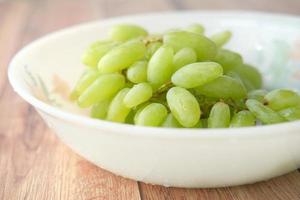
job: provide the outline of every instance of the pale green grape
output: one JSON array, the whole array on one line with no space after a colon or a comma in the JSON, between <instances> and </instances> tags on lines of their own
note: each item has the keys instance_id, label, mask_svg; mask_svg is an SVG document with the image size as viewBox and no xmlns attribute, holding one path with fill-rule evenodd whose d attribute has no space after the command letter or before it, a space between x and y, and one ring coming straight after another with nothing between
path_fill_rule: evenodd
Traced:
<instances>
[{"instance_id":1,"label":"pale green grape","mask_svg":"<svg viewBox=\"0 0 300 200\"><path fill-rule=\"evenodd\" d=\"M148 61L156 51L162 46L162 42L151 42L148 46L147 44L147 48L145 56Z\"/></svg>"},{"instance_id":2,"label":"pale green grape","mask_svg":"<svg viewBox=\"0 0 300 200\"><path fill-rule=\"evenodd\" d=\"M127 68L135 62L143 58L146 51L146 48L143 42L138 40L133 40L125 43L114 48L104 55L100 60L98 64L98 68L100 73L104 74L105 73L109 73L118 72L122 70Z\"/></svg>"},{"instance_id":3,"label":"pale green grape","mask_svg":"<svg viewBox=\"0 0 300 200\"><path fill-rule=\"evenodd\" d=\"M90 116L93 118L104 119L106 118L108 109L111 101L109 100L111 99L108 99L101 101L97 103L92 106Z\"/></svg>"},{"instance_id":4,"label":"pale green grape","mask_svg":"<svg viewBox=\"0 0 300 200\"><path fill-rule=\"evenodd\" d=\"M249 99L246 101L246 105L249 110L254 114L256 118L260 120L263 124L270 124L279 123L284 121L286 120L277 113L268 107L263 105L262 103L256 100L252 99Z\"/></svg>"},{"instance_id":5,"label":"pale green grape","mask_svg":"<svg viewBox=\"0 0 300 200\"><path fill-rule=\"evenodd\" d=\"M127 107L131 108L136 106L149 100L152 96L152 88L150 84L148 83L140 83L133 86L124 98L124 103Z\"/></svg>"},{"instance_id":6,"label":"pale green grape","mask_svg":"<svg viewBox=\"0 0 300 200\"><path fill-rule=\"evenodd\" d=\"M132 82L133 83L139 83L146 82L147 80L147 61L140 61L136 62L128 68L127 72L126 73L128 80Z\"/></svg>"},{"instance_id":7,"label":"pale green grape","mask_svg":"<svg viewBox=\"0 0 300 200\"><path fill-rule=\"evenodd\" d=\"M187 90L183 88L177 87L172 87L167 93L167 97L166 95L168 105L173 115L183 127L192 127L196 125L196 124L199 120L201 112L200 109L199 105L195 97Z\"/></svg>"},{"instance_id":8,"label":"pale green grape","mask_svg":"<svg viewBox=\"0 0 300 200\"><path fill-rule=\"evenodd\" d=\"M199 60L208 60L212 59L216 56L217 50L217 48L215 44L211 40L204 36L203 35L185 31L177 31L173 32L170 32L164 35L163 40L164 44L171 46L175 51L176 52L183 48L188 47L192 48L196 51L198 59Z\"/></svg>"},{"instance_id":9,"label":"pale green grape","mask_svg":"<svg viewBox=\"0 0 300 200\"><path fill-rule=\"evenodd\" d=\"M243 64L239 66L235 66L232 70L237 73L243 82L246 87L249 91L254 89L258 89L262 87L262 77L259 71L254 67L250 65L246 64Z\"/></svg>"},{"instance_id":10,"label":"pale green grape","mask_svg":"<svg viewBox=\"0 0 300 200\"><path fill-rule=\"evenodd\" d=\"M163 84L170 79L171 76L173 71L172 63L173 57L173 49L167 46L162 46L157 50L151 58L148 64L147 73L147 77L149 82L153 84L158 86Z\"/></svg>"},{"instance_id":11,"label":"pale green grape","mask_svg":"<svg viewBox=\"0 0 300 200\"><path fill-rule=\"evenodd\" d=\"M99 77L99 74L97 70L92 69L87 71L86 71L80 78L77 82L74 89L73 90L70 96L70 97L72 100L76 100L85 90L88 87Z\"/></svg>"},{"instance_id":12,"label":"pale green grape","mask_svg":"<svg viewBox=\"0 0 300 200\"><path fill-rule=\"evenodd\" d=\"M199 63L194 63L184 66L174 73L171 80L175 85L186 88L194 88L198 86L200 86L212 81L221 76L222 76L223 72L222 66L217 63L213 62L197 62Z\"/></svg>"},{"instance_id":13,"label":"pale green grape","mask_svg":"<svg viewBox=\"0 0 300 200\"><path fill-rule=\"evenodd\" d=\"M279 111L279 114L287 120L290 121L300 120L300 106L296 107L292 107L284 109Z\"/></svg>"},{"instance_id":14,"label":"pale green grape","mask_svg":"<svg viewBox=\"0 0 300 200\"><path fill-rule=\"evenodd\" d=\"M148 35L147 31L143 28L139 26L135 25L127 24L120 24L112 27L110 31L110 35L111 39L116 41L120 41L124 42L124 41L138 37L144 36Z\"/></svg>"},{"instance_id":15,"label":"pale green grape","mask_svg":"<svg viewBox=\"0 0 300 200\"><path fill-rule=\"evenodd\" d=\"M173 63L174 71L176 71L182 67L189 64L193 63L197 61L197 55L195 51L191 48L186 47L188 48L183 48L176 53L173 58Z\"/></svg>"},{"instance_id":16,"label":"pale green grape","mask_svg":"<svg viewBox=\"0 0 300 200\"><path fill-rule=\"evenodd\" d=\"M204 26L203 26L200 24L193 24L189 26L184 30L198 34L204 34L205 30Z\"/></svg>"},{"instance_id":17,"label":"pale green grape","mask_svg":"<svg viewBox=\"0 0 300 200\"><path fill-rule=\"evenodd\" d=\"M277 89L270 92L266 95L264 99L267 106L273 110L277 111L290 107L300 106L300 96L295 92L291 90L283 89Z\"/></svg>"},{"instance_id":18,"label":"pale green grape","mask_svg":"<svg viewBox=\"0 0 300 200\"><path fill-rule=\"evenodd\" d=\"M230 126L231 127L242 127L251 126L255 126L256 121L254 116L250 111L244 110L237 113L235 113L231 121Z\"/></svg>"},{"instance_id":19,"label":"pale green grape","mask_svg":"<svg viewBox=\"0 0 300 200\"><path fill-rule=\"evenodd\" d=\"M162 124L162 127L177 128L181 128L182 126L180 124L172 114L173 113L169 113Z\"/></svg>"},{"instance_id":20,"label":"pale green grape","mask_svg":"<svg viewBox=\"0 0 300 200\"><path fill-rule=\"evenodd\" d=\"M209 115L208 122L208 128L224 128L229 127L230 121L230 111L229 106L225 103L221 102L217 102L212 108Z\"/></svg>"},{"instance_id":21,"label":"pale green grape","mask_svg":"<svg viewBox=\"0 0 300 200\"><path fill-rule=\"evenodd\" d=\"M84 64L87 66L94 68L96 68L99 61L106 53L119 44L118 42L106 41L97 41L89 46L85 51L83 54L81 59L83 64Z\"/></svg>"},{"instance_id":22,"label":"pale green grape","mask_svg":"<svg viewBox=\"0 0 300 200\"><path fill-rule=\"evenodd\" d=\"M212 61L214 61L222 65L224 72L230 71L232 69L237 66L239 66L243 64L243 60L240 54L237 53L226 49L219 49L215 58L212 59Z\"/></svg>"},{"instance_id":23,"label":"pale green grape","mask_svg":"<svg viewBox=\"0 0 300 200\"><path fill-rule=\"evenodd\" d=\"M104 100L109 99L117 93L120 89L124 87L125 83L125 77L119 74L104 74L106 75L101 75L79 96L78 101L78 105L81 107L88 107L94 104Z\"/></svg>"},{"instance_id":24,"label":"pale green grape","mask_svg":"<svg viewBox=\"0 0 300 200\"><path fill-rule=\"evenodd\" d=\"M196 91L201 94L210 97L221 98L226 99L230 98L235 99L241 99L246 97L246 90L239 80L234 79L228 76L221 76L216 79L202 86L198 87L195 88Z\"/></svg>"},{"instance_id":25,"label":"pale green grape","mask_svg":"<svg viewBox=\"0 0 300 200\"><path fill-rule=\"evenodd\" d=\"M134 120L134 124L136 122L139 115L144 108L150 104L149 100L148 102L146 102L137 106L134 111L135 111Z\"/></svg>"},{"instance_id":26,"label":"pale green grape","mask_svg":"<svg viewBox=\"0 0 300 200\"><path fill-rule=\"evenodd\" d=\"M248 91L247 98L249 99L253 99L257 100L261 102L263 102L264 98L264 97L268 92L266 90L262 89L257 89L259 90L253 90L249 92Z\"/></svg>"},{"instance_id":27,"label":"pale green grape","mask_svg":"<svg viewBox=\"0 0 300 200\"><path fill-rule=\"evenodd\" d=\"M112 100L109 106L109 108L107 114L107 120L117 122L125 122L126 118L129 113L131 109L126 106L123 102L125 97L128 93L131 90L128 88L124 88L117 93L117 94Z\"/></svg>"},{"instance_id":28,"label":"pale green grape","mask_svg":"<svg viewBox=\"0 0 300 200\"><path fill-rule=\"evenodd\" d=\"M210 38L219 48L226 44L231 38L232 37L232 33L229 31L222 31L224 32L217 33L211 36Z\"/></svg>"},{"instance_id":29,"label":"pale green grape","mask_svg":"<svg viewBox=\"0 0 300 200\"><path fill-rule=\"evenodd\" d=\"M151 103L142 109L138 114L138 115L135 119L135 123L136 125L151 126L159 126L162 124L166 117L168 113L166 108L164 105L157 103Z\"/></svg>"}]
</instances>

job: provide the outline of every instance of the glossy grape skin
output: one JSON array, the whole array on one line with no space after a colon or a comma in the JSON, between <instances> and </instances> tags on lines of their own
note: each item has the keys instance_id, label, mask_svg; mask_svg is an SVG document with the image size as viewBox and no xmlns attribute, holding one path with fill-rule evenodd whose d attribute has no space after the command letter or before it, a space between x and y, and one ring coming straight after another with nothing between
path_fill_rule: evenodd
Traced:
<instances>
[{"instance_id":1,"label":"glossy grape skin","mask_svg":"<svg viewBox=\"0 0 300 200\"><path fill-rule=\"evenodd\" d=\"M176 128L180 128L182 127L181 125L171 113L169 113L162 124L162 127Z\"/></svg>"},{"instance_id":2,"label":"glossy grape skin","mask_svg":"<svg viewBox=\"0 0 300 200\"><path fill-rule=\"evenodd\" d=\"M124 98L124 103L127 107L131 108L136 106L149 100L152 96L152 88L150 84L148 83L140 83L133 86Z\"/></svg>"},{"instance_id":3,"label":"glossy grape skin","mask_svg":"<svg viewBox=\"0 0 300 200\"><path fill-rule=\"evenodd\" d=\"M230 126L231 127L240 127L255 126L256 122L254 115L249 111L245 110L242 110L241 112L235 113L231 121Z\"/></svg>"},{"instance_id":4,"label":"glossy grape skin","mask_svg":"<svg viewBox=\"0 0 300 200\"><path fill-rule=\"evenodd\" d=\"M223 75L212 81L202 86L198 87L195 88L196 91L201 94L211 97L226 99L230 98L235 99L240 99L245 98L247 94L246 91L245 87L239 81L228 76Z\"/></svg>"},{"instance_id":5,"label":"glossy grape skin","mask_svg":"<svg viewBox=\"0 0 300 200\"><path fill-rule=\"evenodd\" d=\"M185 31L173 31L175 32L170 32L166 34L163 36L163 40L164 44L171 46L174 50L176 52L183 48L188 47L193 49L196 51L198 60L200 61L213 59L216 55L217 51L217 48L215 44L211 40L204 36L203 35Z\"/></svg>"},{"instance_id":6,"label":"glossy grape skin","mask_svg":"<svg viewBox=\"0 0 300 200\"><path fill-rule=\"evenodd\" d=\"M173 63L174 71L176 71L182 67L189 64L194 63L197 61L197 55L195 51L191 48L186 47L188 48L183 48L176 53L173 58Z\"/></svg>"},{"instance_id":7,"label":"glossy grape skin","mask_svg":"<svg viewBox=\"0 0 300 200\"><path fill-rule=\"evenodd\" d=\"M123 102L124 99L126 95L131 90L128 88L124 88L117 93L117 94L112 100L109 106L109 108L107 114L107 120L117 122L125 122L126 118L129 113L131 109L126 106Z\"/></svg>"},{"instance_id":8,"label":"glossy grape skin","mask_svg":"<svg viewBox=\"0 0 300 200\"><path fill-rule=\"evenodd\" d=\"M185 28L186 31L198 34L204 34L205 30L204 26L203 26L200 24L193 24Z\"/></svg>"},{"instance_id":9,"label":"glossy grape skin","mask_svg":"<svg viewBox=\"0 0 300 200\"><path fill-rule=\"evenodd\" d=\"M225 103L221 102L217 102L212 108L209 115L208 122L208 128L225 128L229 127L230 121L230 111L229 106Z\"/></svg>"},{"instance_id":10,"label":"glossy grape skin","mask_svg":"<svg viewBox=\"0 0 300 200\"><path fill-rule=\"evenodd\" d=\"M246 105L250 112L255 115L255 117L259 120L264 124L271 124L283 122L286 120L277 113L268 107L263 105L262 103L256 100L252 99L248 99L246 102Z\"/></svg>"},{"instance_id":11,"label":"glossy grape skin","mask_svg":"<svg viewBox=\"0 0 300 200\"><path fill-rule=\"evenodd\" d=\"M167 97L166 95L168 105L173 115L183 127L192 127L196 125L196 124L199 120L201 113L199 105L195 97L187 90L183 88L177 87L172 87L167 93Z\"/></svg>"},{"instance_id":12,"label":"glossy grape skin","mask_svg":"<svg viewBox=\"0 0 300 200\"><path fill-rule=\"evenodd\" d=\"M161 104L157 103L151 103L145 107L140 111L135 119L135 123L136 125L149 126L160 126L163 122L167 116L167 110L165 106Z\"/></svg>"},{"instance_id":13,"label":"glossy grape skin","mask_svg":"<svg viewBox=\"0 0 300 200\"><path fill-rule=\"evenodd\" d=\"M221 65L222 65L224 72L230 71L231 70L235 67L237 66L241 66L243 64L243 60L240 54L237 53L226 49L219 49L216 56L211 60L218 63Z\"/></svg>"},{"instance_id":14,"label":"glossy grape skin","mask_svg":"<svg viewBox=\"0 0 300 200\"><path fill-rule=\"evenodd\" d=\"M295 92L291 90L283 89L277 89L270 92L265 96L264 100L268 107L272 109L273 110L277 111L290 107L300 106L300 95Z\"/></svg>"},{"instance_id":15,"label":"glossy grape skin","mask_svg":"<svg viewBox=\"0 0 300 200\"><path fill-rule=\"evenodd\" d=\"M253 90L249 92L248 91L247 98L250 99L254 99L258 101L262 102L264 101L264 97L268 92L266 90L262 89L257 89L259 90Z\"/></svg>"},{"instance_id":16,"label":"glossy grape skin","mask_svg":"<svg viewBox=\"0 0 300 200\"><path fill-rule=\"evenodd\" d=\"M88 107L94 104L104 100L109 99L117 93L125 84L125 77L119 74L106 74L104 75L100 75L78 98L78 105L83 108Z\"/></svg>"},{"instance_id":17,"label":"glossy grape skin","mask_svg":"<svg viewBox=\"0 0 300 200\"><path fill-rule=\"evenodd\" d=\"M123 42L127 40L148 35L147 31L143 28L139 26L130 24L120 24L112 27L110 31L110 35L111 39L115 41L119 41Z\"/></svg>"},{"instance_id":18,"label":"glossy grape skin","mask_svg":"<svg viewBox=\"0 0 300 200\"><path fill-rule=\"evenodd\" d=\"M127 68L137 61L143 58L146 51L146 48L143 42L139 40L133 40L125 43L111 50L101 58L98 64L98 69L101 74L118 72L122 70Z\"/></svg>"},{"instance_id":19,"label":"glossy grape skin","mask_svg":"<svg viewBox=\"0 0 300 200\"><path fill-rule=\"evenodd\" d=\"M136 62L128 68L127 72L126 73L128 80L129 80L133 83L139 83L146 82L147 80L147 65L148 65L147 61L140 61Z\"/></svg>"},{"instance_id":20,"label":"glossy grape skin","mask_svg":"<svg viewBox=\"0 0 300 200\"><path fill-rule=\"evenodd\" d=\"M149 82L155 85L159 86L163 84L169 80L173 72L173 68L172 64L173 60L173 49L170 47L166 46L162 46L157 50L151 58L148 64L147 73L147 77Z\"/></svg>"},{"instance_id":21,"label":"glossy grape skin","mask_svg":"<svg viewBox=\"0 0 300 200\"><path fill-rule=\"evenodd\" d=\"M279 111L278 113L287 120L290 121L300 120L300 106L296 106L298 107L292 107L284 109Z\"/></svg>"},{"instance_id":22,"label":"glossy grape skin","mask_svg":"<svg viewBox=\"0 0 300 200\"><path fill-rule=\"evenodd\" d=\"M147 44L147 48L145 56L145 57L148 61L158 49L162 46L162 42L154 42L150 43L148 46Z\"/></svg>"},{"instance_id":23,"label":"glossy grape skin","mask_svg":"<svg viewBox=\"0 0 300 200\"><path fill-rule=\"evenodd\" d=\"M213 62L200 62L196 63L193 63L185 66L176 71L173 75L171 79L174 84L181 87L188 88L193 88L204 85L205 84L219 77L223 74L223 70L221 66L217 63Z\"/></svg>"},{"instance_id":24,"label":"glossy grape skin","mask_svg":"<svg viewBox=\"0 0 300 200\"><path fill-rule=\"evenodd\" d=\"M210 37L211 40L215 43L218 48L219 46L219 48L223 46L231 39L232 35L233 34L229 31L222 31L224 32L220 32L215 34Z\"/></svg>"},{"instance_id":25,"label":"glossy grape skin","mask_svg":"<svg viewBox=\"0 0 300 200\"><path fill-rule=\"evenodd\" d=\"M97 103L92 106L90 116L93 118L101 119L105 119L107 115L108 110L111 100L109 99L105 100L104 100Z\"/></svg>"}]
</instances>

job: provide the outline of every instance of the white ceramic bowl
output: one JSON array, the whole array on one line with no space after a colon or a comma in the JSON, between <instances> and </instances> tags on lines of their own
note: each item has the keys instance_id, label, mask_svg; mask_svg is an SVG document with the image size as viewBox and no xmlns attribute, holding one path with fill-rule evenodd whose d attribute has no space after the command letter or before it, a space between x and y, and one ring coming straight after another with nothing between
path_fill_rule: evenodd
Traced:
<instances>
[{"instance_id":1,"label":"white ceramic bowl","mask_svg":"<svg viewBox=\"0 0 300 200\"><path fill-rule=\"evenodd\" d=\"M22 49L13 59L9 68L9 79L15 91L29 103L34 106L46 122L68 146L88 160L95 164L116 174L143 182L168 186L189 187L215 187L235 185L250 183L268 179L296 169L300 166L300 121L257 127L229 129L183 129L153 128L127 125L92 119L85 116L84 112L79 111L71 103L63 98L69 86L73 85L83 68L80 62L80 56L83 50L90 42L105 37L108 28L117 23L126 22L143 25L152 32L161 31L174 27L183 27L192 23L199 22L206 26L208 34L225 29L231 29L235 35L227 47L241 52L247 62L257 65L264 74L266 87L300 87L300 58L299 51L300 27L300 18L291 16L275 15L261 13L245 12L196 11L192 12L159 13L115 18L73 27L45 36ZM56 88L57 83L61 86Z\"/></svg>"}]
</instances>

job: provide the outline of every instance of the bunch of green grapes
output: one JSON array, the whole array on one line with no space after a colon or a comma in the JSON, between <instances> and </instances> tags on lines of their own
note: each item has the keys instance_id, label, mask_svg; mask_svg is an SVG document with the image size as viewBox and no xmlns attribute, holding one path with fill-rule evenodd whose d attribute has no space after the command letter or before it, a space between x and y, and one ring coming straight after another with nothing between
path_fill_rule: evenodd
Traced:
<instances>
[{"instance_id":1,"label":"bunch of green grapes","mask_svg":"<svg viewBox=\"0 0 300 200\"><path fill-rule=\"evenodd\" d=\"M271 124L300 119L300 95L292 90L279 89L268 92L262 89L262 76L256 68L244 62L240 54L222 47L231 39L231 32L227 31L221 32L208 37L204 35L204 27L198 24L192 25L183 29L171 30L163 34L151 35L142 27L134 25L123 24L112 27L108 40L98 41L90 45L84 53L81 61L87 66L85 71L80 78L71 94L71 98L82 108L90 108L91 117L116 122L146 126L187 128L217 128L255 126L257 124Z\"/></svg>"}]
</instances>

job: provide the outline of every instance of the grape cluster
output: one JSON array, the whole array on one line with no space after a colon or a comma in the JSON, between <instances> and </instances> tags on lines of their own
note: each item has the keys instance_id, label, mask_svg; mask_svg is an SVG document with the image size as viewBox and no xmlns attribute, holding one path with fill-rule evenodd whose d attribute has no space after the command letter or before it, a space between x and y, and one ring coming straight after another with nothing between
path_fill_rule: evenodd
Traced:
<instances>
[{"instance_id":1,"label":"grape cluster","mask_svg":"<svg viewBox=\"0 0 300 200\"><path fill-rule=\"evenodd\" d=\"M163 34L151 35L143 28L135 25L122 24L111 28L109 39L95 42L89 46L83 54L82 61L87 67L85 71L78 81L70 96L82 108L91 108L91 117L117 122L146 126L188 128L217 128L253 126L257 124L271 124L300 119L300 95L292 90L279 89L268 92L262 88L262 76L256 68L244 62L240 54L222 47L231 39L231 32L227 31L221 32L208 37L204 35L204 27L199 24L195 24L185 28L167 31Z\"/></svg>"}]
</instances>

